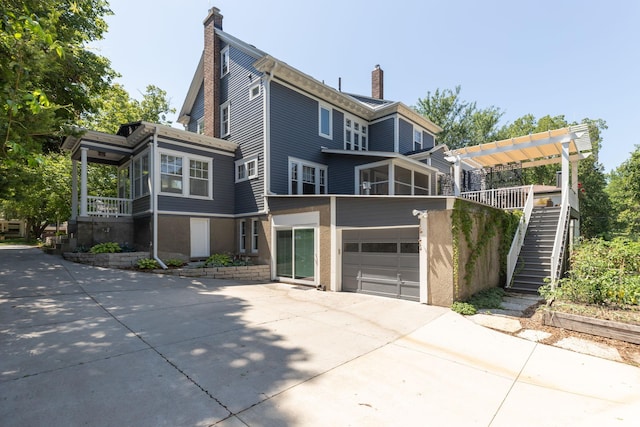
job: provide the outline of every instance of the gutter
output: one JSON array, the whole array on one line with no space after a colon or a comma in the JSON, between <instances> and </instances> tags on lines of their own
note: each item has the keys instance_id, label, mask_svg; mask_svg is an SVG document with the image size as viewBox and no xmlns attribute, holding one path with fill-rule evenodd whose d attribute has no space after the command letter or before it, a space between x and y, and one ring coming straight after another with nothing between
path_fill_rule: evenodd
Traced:
<instances>
[{"instance_id":1,"label":"gutter","mask_svg":"<svg viewBox=\"0 0 640 427\"><path fill-rule=\"evenodd\" d=\"M157 160L156 156L158 149L158 128L156 125L154 129L152 150L151 157L152 161L150 163L152 170L149 175L153 178L149 179L151 180L150 190L152 193L152 199L153 207L152 205L153 217L153 238L152 243L153 255L153 259L160 265L162 269L167 270L168 268L158 256L158 247L157 243L158 239L158 196L157 185L158 179L156 179Z\"/></svg>"}]
</instances>

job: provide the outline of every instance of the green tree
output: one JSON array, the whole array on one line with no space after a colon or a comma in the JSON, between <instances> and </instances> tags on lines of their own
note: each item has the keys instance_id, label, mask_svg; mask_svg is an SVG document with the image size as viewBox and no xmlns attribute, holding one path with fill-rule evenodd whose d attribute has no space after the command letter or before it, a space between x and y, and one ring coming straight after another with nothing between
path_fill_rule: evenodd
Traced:
<instances>
[{"instance_id":1,"label":"green tree","mask_svg":"<svg viewBox=\"0 0 640 427\"><path fill-rule=\"evenodd\" d=\"M15 187L15 193L13 198L2 202L3 211L13 218L18 218L26 220L30 239L40 237L42 233L48 224L66 221L70 217L71 183L71 163L67 155L55 153L50 153L42 156L41 161L22 166L18 174L21 184Z\"/></svg>"},{"instance_id":2,"label":"green tree","mask_svg":"<svg viewBox=\"0 0 640 427\"><path fill-rule=\"evenodd\" d=\"M503 113L499 108L493 106L482 109L477 106L476 102L467 102L460 97L461 87L457 85L454 90L446 89L442 90L438 89L433 93L428 92L426 98L419 98L417 104L414 108L417 112L438 125L443 129L438 135L438 142L446 145L451 149L475 145L496 140L498 125Z\"/></svg>"},{"instance_id":3,"label":"green tree","mask_svg":"<svg viewBox=\"0 0 640 427\"><path fill-rule=\"evenodd\" d=\"M167 119L167 115L176 112L171 106L166 92L154 85L148 85L140 101L132 98L122 85L116 83L99 98L94 101L98 107L95 112L86 114L78 123L83 128L110 133L116 133L122 124L143 120L152 123L168 125L172 124ZM107 165L90 164L88 172L88 187L90 194L108 197L117 197L117 171L115 167Z\"/></svg>"},{"instance_id":4,"label":"green tree","mask_svg":"<svg viewBox=\"0 0 640 427\"><path fill-rule=\"evenodd\" d=\"M622 163L616 170L611 172L606 190L611 200L614 216L614 228L617 232L640 236L640 145L636 145L635 151L631 152L631 157Z\"/></svg>"},{"instance_id":5,"label":"green tree","mask_svg":"<svg viewBox=\"0 0 640 427\"><path fill-rule=\"evenodd\" d=\"M108 88L115 73L111 70L109 61L86 48L87 43L101 38L107 27L104 17L111 13L105 0L14 0L0 2L0 159L6 167L14 162L34 161L41 152L57 147L66 128L73 123L81 114L94 108L92 101L96 95Z\"/></svg>"},{"instance_id":6,"label":"green tree","mask_svg":"<svg viewBox=\"0 0 640 427\"><path fill-rule=\"evenodd\" d=\"M172 125L167 119L167 115L176 112L171 106L166 92L154 85L148 85L140 101L132 98L122 85L116 83L94 101L98 108L93 112L89 112L77 123L82 127L103 132L116 133L120 125L141 120L153 123Z\"/></svg>"}]
</instances>

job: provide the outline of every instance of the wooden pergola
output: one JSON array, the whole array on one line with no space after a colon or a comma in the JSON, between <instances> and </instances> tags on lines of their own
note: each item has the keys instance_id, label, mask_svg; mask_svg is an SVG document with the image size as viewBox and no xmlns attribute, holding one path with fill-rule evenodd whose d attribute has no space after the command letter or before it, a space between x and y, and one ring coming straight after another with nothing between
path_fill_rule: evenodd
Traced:
<instances>
[{"instance_id":1,"label":"wooden pergola","mask_svg":"<svg viewBox=\"0 0 640 427\"><path fill-rule=\"evenodd\" d=\"M571 165L571 187L574 192L578 191L577 165L579 161L591 155L592 146L587 123L533 134L447 151L447 159L454 164L455 195L460 195L460 169L463 162L477 169L500 165L519 164L523 168L562 163L562 189L563 195L569 188L569 170Z\"/></svg>"}]
</instances>

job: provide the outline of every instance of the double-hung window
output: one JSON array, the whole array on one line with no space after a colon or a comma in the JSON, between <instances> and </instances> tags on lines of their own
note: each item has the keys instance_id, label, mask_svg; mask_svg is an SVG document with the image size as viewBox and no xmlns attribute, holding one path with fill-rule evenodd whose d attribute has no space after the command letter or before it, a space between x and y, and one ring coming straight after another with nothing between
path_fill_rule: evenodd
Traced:
<instances>
[{"instance_id":1,"label":"double-hung window","mask_svg":"<svg viewBox=\"0 0 640 427\"><path fill-rule=\"evenodd\" d=\"M259 230L259 221L255 219L253 219L251 223L251 251L252 253L256 253L258 252Z\"/></svg>"},{"instance_id":2,"label":"double-hung window","mask_svg":"<svg viewBox=\"0 0 640 427\"><path fill-rule=\"evenodd\" d=\"M189 195L196 196L209 197L209 163L199 160L189 160L190 167L189 190Z\"/></svg>"},{"instance_id":3,"label":"double-hung window","mask_svg":"<svg viewBox=\"0 0 640 427\"><path fill-rule=\"evenodd\" d=\"M133 199L138 198L149 194L148 176L149 174L149 153L145 152L134 159L132 169L132 175Z\"/></svg>"},{"instance_id":4,"label":"double-hung window","mask_svg":"<svg viewBox=\"0 0 640 427\"><path fill-rule=\"evenodd\" d=\"M229 47L228 46L223 49L222 50L220 54L221 73L221 77L226 75L229 71L230 67Z\"/></svg>"},{"instance_id":5,"label":"double-hung window","mask_svg":"<svg viewBox=\"0 0 640 427\"><path fill-rule=\"evenodd\" d=\"M289 160L289 177L290 179L289 194L327 194L327 166L291 158Z\"/></svg>"},{"instance_id":6,"label":"double-hung window","mask_svg":"<svg viewBox=\"0 0 640 427\"><path fill-rule=\"evenodd\" d=\"M256 178L258 177L258 160L257 155L249 158L237 160L235 163L236 169L236 182L240 182Z\"/></svg>"},{"instance_id":7,"label":"double-hung window","mask_svg":"<svg viewBox=\"0 0 640 427\"><path fill-rule=\"evenodd\" d=\"M345 133L344 138L345 144L344 146L345 150L351 150L364 151L368 150L368 146L367 125L351 116L345 116L345 122L344 129Z\"/></svg>"},{"instance_id":8,"label":"double-hung window","mask_svg":"<svg viewBox=\"0 0 640 427\"><path fill-rule=\"evenodd\" d=\"M226 136L230 134L230 106L229 101L220 106L220 133L222 137Z\"/></svg>"},{"instance_id":9,"label":"double-hung window","mask_svg":"<svg viewBox=\"0 0 640 427\"><path fill-rule=\"evenodd\" d=\"M160 154L160 192L163 193L199 198L212 198L212 160L205 157L186 155L176 152L165 152Z\"/></svg>"},{"instance_id":10,"label":"double-hung window","mask_svg":"<svg viewBox=\"0 0 640 427\"><path fill-rule=\"evenodd\" d=\"M413 147L414 151L417 151L422 150L423 146L423 139L422 130L418 129L419 128L414 128Z\"/></svg>"},{"instance_id":11,"label":"double-hung window","mask_svg":"<svg viewBox=\"0 0 640 427\"><path fill-rule=\"evenodd\" d=\"M319 104L319 135L328 139L332 139L332 109L328 106L324 104Z\"/></svg>"},{"instance_id":12,"label":"double-hung window","mask_svg":"<svg viewBox=\"0 0 640 427\"><path fill-rule=\"evenodd\" d=\"M245 220L241 220L239 224L239 252L244 253L246 252L246 222Z\"/></svg>"}]
</instances>

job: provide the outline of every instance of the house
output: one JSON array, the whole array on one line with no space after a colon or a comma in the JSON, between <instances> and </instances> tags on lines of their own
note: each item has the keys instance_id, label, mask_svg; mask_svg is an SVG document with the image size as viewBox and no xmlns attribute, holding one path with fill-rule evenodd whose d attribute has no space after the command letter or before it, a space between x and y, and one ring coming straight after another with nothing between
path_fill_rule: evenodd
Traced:
<instances>
[{"instance_id":1,"label":"house","mask_svg":"<svg viewBox=\"0 0 640 427\"><path fill-rule=\"evenodd\" d=\"M455 258L474 250L473 245L456 247L451 218L458 196L473 188L471 168L494 165L488 160L481 164L473 152L452 151L436 142L439 127L407 106L384 98L384 71L376 65L371 73L371 95L348 94L329 86L223 31L223 18L218 8L212 8L204 22L205 46L178 118L185 131L143 122L124 124L116 135L90 131L64 141L74 160L73 215L70 227L78 244L89 245L101 241L127 242L158 257L200 259L221 251L271 266L271 278L330 290L364 292L445 305L478 289L471 286L463 289L455 283L460 277ZM87 195L87 162L111 164L118 167L119 197L114 199ZM471 274L478 286L496 286L500 282L498 235ZM499 208L524 208L528 190L520 187L510 192L515 202ZM577 130L557 139L540 139L552 145L578 139ZM480 217L486 208L477 203L473 214ZM506 164L517 158L509 153Z\"/></svg>"}]
</instances>

